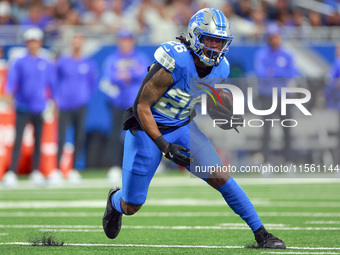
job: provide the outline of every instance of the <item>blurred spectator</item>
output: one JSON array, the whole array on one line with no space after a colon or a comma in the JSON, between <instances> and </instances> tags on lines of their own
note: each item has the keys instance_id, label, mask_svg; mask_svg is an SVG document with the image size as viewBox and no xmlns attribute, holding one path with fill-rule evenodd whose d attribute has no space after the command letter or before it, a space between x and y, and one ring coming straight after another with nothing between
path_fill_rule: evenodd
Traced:
<instances>
[{"instance_id":1,"label":"blurred spectator","mask_svg":"<svg viewBox=\"0 0 340 255\"><path fill-rule=\"evenodd\" d=\"M255 56L255 69L257 77L259 78L258 83L258 91L259 101L261 104L261 109L266 110L270 109L272 105L272 100L273 88L277 88L279 96L281 93L281 89L288 86L289 79L296 77L296 71L293 56L285 50L282 45L281 30L277 24L272 24L268 26L266 34L268 45L258 50ZM270 150L269 145L270 139L271 123L267 123L265 122L263 131L262 146L262 152L264 156L264 161L269 162ZM284 136L284 145L283 154L286 161L291 161L292 159L290 132L290 128L283 128ZM289 109L287 109L287 116L282 116L280 112L281 107L277 107L277 110L272 114L279 116L280 119L289 119ZM278 98L278 106L282 105L281 104L280 96ZM265 118L269 116L264 116Z\"/></svg>"},{"instance_id":2,"label":"blurred spectator","mask_svg":"<svg viewBox=\"0 0 340 255\"><path fill-rule=\"evenodd\" d=\"M21 23L21 25L31 26L35 26L41 28L39 29L45 30L50 23L51 23L52 19L45 14L43 12L42 6L40 5L34 4L36 5L32 5L29 9L29 14L28 18L24 19Z\"/></svg>"},{"instance_id":3,"label":"blurred spectator","mask_svg":"<svg viewBox=\"0 0 340 255\"><path fill-rule=\"evenodd\" d=\"M251 15L251 19L248 19L242 18L234 13L233 6L228 3L223 6L222 11L229 20L232 31L233 34L237 34L237 38L241 38L245 36L248 40L251 36L255 39L259 39L264 33L265 28L264 28L266 21L265 17L264 12L261 8L256 9L256 11L252 12Z\"/></svg>"},{"instance_id":4,"label":"blurred spectator","mask_svg":"<svg viewBox=\"0 0 340 255\"><path fill-rule=\"evenodd\" d=\"M125 3L123 2L129 2L131 1L115 0L113 1L113 5L112 9L115 14L119 16L122 15L123 11L126 7L125 8Z\"/></svg>"},{"instance_id":5,"label":"blurred spectator","mask_svg":"<svg viewBox=\"0 0 340 255\"><path fill-rule=\"evenodd\" d=\"M292 18L292 16L290 12L287 11L283 12L277 13L277 17L276 20L279 25L283 27L284 26L291 25L293 23Z\"/></svg>"},{"instance_id":6,"label":"blurred spectator","mask_svg":"<svg viewBox=\"0 0 340 255\"><path fill-rule=\"evenodd\" d=\"M31 121L34 127L35 134L34 138L35 140L33 160L33 170L30 176L30 180L37 185L44 185L44 177L38 169L40 161L40 145L43 127L43 119L42 114L45 109L48 97L48 89L52 90L52 85L54 82L54 71L52 66L47 60L40 57L39 52L42 46L43 32L38 28L30 28L24 32L23 36L27 47L27 53L24 57L17 59L10 68L9 72L8 87L7 87L9 96L14 97L16 110L16 117L15 128L16 126L15 137L16 137L12 155L12 159L10 168L5 175L3 179L3 184L8 187L14 187L17 183L17 177L16 173L20 154L23 133L26 125Z\"/></svg>"},{"instance_id":7,"label":"blurred spectator","mask_svg":"<svg viewBox=\"0 0 340 255\"><path fill-rule=\"evenodd\" d=\"M304 11L300 9L295 9L293 12L293 13L291 17L291 21L290 19L285 25L298 27L305 28L310 26L309 22L307 18L304 14Z\"/></svg>"},{"instance_id":8,"label":"blurred spectator","mask_svg":"<svg viewBox=\"0 0 340 255\"><path fill-rule=\"evenodd\" d=\"M68 0L57 0L54 6L54 18L55 18L61 22L62 22L67 18L68 14L71 10L71 6Z\"/></svg>"},{"instance_id":9,"label":"blurred spectator","mask_svg":"<svg viewBox=\"0 0 340 255\"><path fill-rule=\"evenodd\" d=\"M42 11L44 14L45 15L49 17L54 18L55 11L54 11L56 3L56 0L42 0L41 4L42 6Z\"/></svg>"},{"instance_id":10,"label":"blurred spectator","mask_svg":"<svg viewBox=\"0 0 340 255\"><path fill-rule=\"evenodd\" d=\"M292 22L292 18L291 16L293 8L292 7L289 0L279 0L275 1L271 1L271 3L267 5L267 11L268 19L272 21L275 21L282 26L293 23Z\"/></svg>"},{"instance_id":11,"label":"blurred spectator","mask_svg":"<svg viewBox=\"0 0 340 255\"><path fill-rule=\"evenodd\" d=\"M340 162L340 157L339 153L340 149L340 142L339 144L340 138L340 43L338 43L336 47L335 54L335 60L332 66L331 70L329 74L329 81L326 87L325 88L326 102L327 102L329 108L331 108L335 109L339 112L338 123L338 149L337 147L335 158L336 162L333 162L339 164Z\"/></svg>"},{"instance_id":12,"label":"blurred spectator","mask_svg":"<svg viewBox=\"0 0 340 255\"><path fill-rule=\"evenodd\" d=\"M291 3L293 1L289 0L276 0L276 8L280 14L280 12L291 12L292 8Z\"/></svg>"},{"instance_id":13,"label":"blurred spectator","mask_svg":"<svg viewBox=\"0 0 340 255\"><path fill-rule=\"evenodd\" d=\"M122 126L122 120L124 111L133 104L143 79L147 71L147 67L149 63L149 59L142 53L136 50L135 47L134 35L128 30L120 30L117 35L118 39L117 45L118 47L117 51L115 52L106 59L104 69L104 79L106 79L114 86L116 91L111 100L110 106L112 114L113 128L110 139L111 149L108 150L111 155L108 155L111 160L112 167L109 172L108 176L110 182L116 182L120 177L122 166L123 147Z\"/></svg>"},{"instance_id":14,"label":"blurred spectator","mask_svg":"<svg viewBox=\"0 0 340 255\"><path fill-rule=\"evenodd\" d=\"M121 14L125 12L130 10L132 6L133 9L140 1L141 0L113 0L112 3L113 1L112 5L113 5L112 9L115 13L120 15Z\"/></svg>"},{"instance_id":15,"label":"blurred spectator","mask_svg":"<svg viewBox=\"0 0 340 255\"><path fill-rule=\"evenodd\" d=\"M325 88L325 93L327 100L326 99L329 108L339 109L340 110L340 62L340 43L338 43L335 50L335 60L332 66L331 70L329 74L329 81L326 87Z\"/></svg>"},{"instance_id":16,"label":"blurred spectator","mask_svg":"<svg viewBox=\"0 0 340 255\"><path fill-rule=\"evenodd\" d=\"M326 17L326 21L328 26L340 26L340 14L338 10L334 9L331 15L330 15Z\"/></svg>"},{"instance_id":17,"label":"blurred spectator","mask_svg":"<svg viewBox=\"0 0 340 255\"><path fill-rule=\"evenodd\" d=\"M319 15L321 14L315 11L310 11L308 15L310 25L313 27L323 26L322 19L321 15Z\"/></svg>"},{"instance_id":18,"label":"blurred spectator","mask_svg":"<svg viewBox=\"0 0 340 255\"><path fill-rule=\"evenodd\" d=\"M19 23L20 23L28 17L28 11L27 13L29 2L29 0L13 0L12 3L12 15L16 22Z\"/></svg>"},{"instance_id":19,"label":"blurred spectator","mask_svg":"<svg viewBox=\"0 0 340 255\"><path fill-rule=\"evenodd\" d=\"M247 18L246 19L250 18L251 12L252 11L251 0L240 0L235 2L234 7L235 14L243 18Z\"/></svg>"},{"instance_id":20,"label":"blurred spectator","mask_svg":"<svg viewBox=\"0 0 340 255\"><path fill-rule=\"evenodd\" d=\"M253 33L252 35L255 39L260 38L265 34L266 28L266 15L263 9L264 8L260 8L253 10L253 12L251 14L251 19L253 26Z\"/></svg>"},{"instance_id":21,"label":"blurred spectator","mask_svg":"<svg viewBox=\"0 0 340 255\"><path fill-rule=\"evenodd\" d=\"M220 10L222 9L225 4L226 1L222 0L197 0L198 7L197 5L198 11L199 9L208 8L214 8ZM195 12L197 11L193 10L195 14Z\"/></svg>"},{"instance_id":22,"label":"blurred spectator","mask_svg":"<svg viewBox=\"0 0 340 255\"><path fill-rule=\"evenodd\" d=\"M80 18L80 17L77 11L73 9L71 9L67 14L65 19L64 20L64 24L62 25L74 26L78 26L82 25Z\"/></svg>"},{"instance_id":23,"label":"blurred spectator","mask_svg":"<svg viewBox=\"0 0 340 255\"><path fill-rule=\"evenodd\" d=\"M59 111L58 140L58 150L57 157L59 170L61 167L61 161L63 148L65 141L67 126L72 125L74 129L74 147L73 164L71 172L68 174L68 178L72 183L77 184L81 182L81 176L77 167L77 160L83 148L85 137L84 120L85 120L87 105L96 87L96 71L94 65L87 59L82 56L82 50L84 42L84 38L83 35L77 34L73 37L71 45L72 51L70 56L61 57L57 62L56 71L56 86L55 91L56 101ZM61 175L60 173L54 173L56 182Z\"/></svg>"},{"instance_id":24,"label":"blurred spectator","mask_svg":"<svg viewBox=\"0 0 340 255\"><path fill-rule=\"evenodd\" d=\"M75 10L77 10L77 12L81 15L82 15L89 10L90 10L90 4L91 0L71 0L72 5Z\"/></svg>"},{"instance_id":25,"label":"blurred spectator","mask_svg":"<svg viewBox=\"0 0 340 255\"><path fill-rule=\"evenodd\" d=\"M143 35L147 38L146 40L157 44L164 41L169 41L174 39L178 32L179 27L175 25L173 21L165 15L166 9L163 5L155 1L149 0L142 0L140 5L138 14L137 14L139 25L140 30Z\"/></svg>"},{"instance_id":26,"label":"blurred spectator","mask_svg":"<svg viewBox=\"0 0 340 255\"><path fill-rule=\"evenodd\" d=\"M107 4L105 0L98 0L94 1L91 1L90 8L90 10L83 15L82 22L87 26L99 31L105 31L105 32L114 30L118 30L121 24L120 23L120 18L117 14L112 11L107 10Z\"/></svg>"},{"instance_id":27,"label":"blurred spectator","mask_svg":"<svg viewBox=\"0 0 340 255\"><path fill-rule=\"evenodd\" d=\"M9 3L7 2L0 2L0 25L10 25L14 24L14 21L11 16L11 7Z\"/></svg>"},{"instance_id":28,"label":"blurred spectator","mask_svg":"<svg viewBox=\"0 0 340 255\"><path fill-rule=\"evenodd\" d=\"M175 25L180 26L185 26L188 24L191 17L195 12L196 11L191 8L195 8L192 5L192 1L190 0L183 1L181 0L170 0L166 1L164 13L166 19L170 19Z\"/></svg>"},{"instance_id":29,"label":"blurred spectator","mask_svg":"<svg viewBox=\"0 0 340 255\"><path fill-rule=\"evenodd\" d=\"M290 25L298 27L301 27L306 25L306 19L302 10L298 9L297 9L293 11L292 16L291 25L289 22L288 24L286 23L285 25Z\"/></svg>"},{"instance_id":30,"label":"blurred spectator","mask_svg":"<svg viewBox=\"0 0 340 255\"><path fill-rule=\"evenodd\" d=\"M234 30L238 35L238 39L261 39L263 34L263 24L274 21L282 26L291 26L286 30L288 36L305 38L314 32L309 28L323 25L332 26L340 26L340 0L323 0L327 8L319 11L332 14L321 16L319 12L303 9L297 9L293 0L238 0L230 0L226 1L220 0L164 0L160 1L154 0L98 0L94 1L88 0L12 0L0 1L0 24L18 24L38 26L48 33L46 37L52 40L51 36L64 35L63 30L58 33L57 29L64 29L59 25L83 25L98 32L115 32L123 27L139 34L138 40L157 44L164 41L173 39L187 24L189 19L194 12L203 7L213 7L224 10L231 23ZM12 15L8 17L8 6L8 2L12 7ZM325 37L327 31L320 36ZM28 5L33 6L28 9Z\"/></svg>"}]
</instances>

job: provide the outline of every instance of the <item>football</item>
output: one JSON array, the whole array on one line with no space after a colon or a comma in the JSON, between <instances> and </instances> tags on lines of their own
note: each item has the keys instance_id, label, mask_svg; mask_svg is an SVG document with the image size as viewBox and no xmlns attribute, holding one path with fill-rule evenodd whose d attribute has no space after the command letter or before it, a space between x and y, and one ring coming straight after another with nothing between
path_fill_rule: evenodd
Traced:
<instances>
[{"instance_id":1,"label":"football","mask_svg":"<svg viewBox=\"0 0 340 255\"><path fill-rule=\"evenodd\" d=\"M229 110L231 110L230 106L232 106L233 102L233 97L231 93L225 90L221 89L218 89L216 90L222 102L222 105L228 109ZM216 106L214 100L210 97L208 95L207 100L207 108L209 114L210 112L210 110ZM213 95L215 100L217 104L220 104L220 101L214 93ZM230 105L227 105L224 99L224 98L228 98Z\"/></svg>"}]
</instances>

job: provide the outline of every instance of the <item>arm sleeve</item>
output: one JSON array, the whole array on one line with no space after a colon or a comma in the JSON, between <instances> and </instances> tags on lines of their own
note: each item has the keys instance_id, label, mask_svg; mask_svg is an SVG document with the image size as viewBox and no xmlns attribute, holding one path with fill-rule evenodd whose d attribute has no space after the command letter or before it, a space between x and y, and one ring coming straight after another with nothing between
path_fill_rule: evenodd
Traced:
<instances>
[{"instance_id":1,"label":"arm sleeve","mask_svg":"<svg viewBox=\"0 0 340 255\"><path fill-rule=\"evenodd\" d=\"M327 82L325 87L324 88L324 92L327 100L328 107L330 107L332 108L336 103L334 99L334 94L335 96L337 92L337 88L338 84L337 80L340 76L340 65L336 65L338 64L335 62L332 67L331 72L330 70L329 77L328 82Z\"/></svg>"},{"instance_id":2,"label":"arm sleeve","mask_svg":"<svg viewBox=\"0 0 340 255\"><path fill-rule=\"evenodd\" d=\"M18 88L19 81L20 77L20 69L18 60L17 60L9 67L8 74L8 85L6 91L7 93L11 94L15 94Z\"/></svg>"}]
</instances>

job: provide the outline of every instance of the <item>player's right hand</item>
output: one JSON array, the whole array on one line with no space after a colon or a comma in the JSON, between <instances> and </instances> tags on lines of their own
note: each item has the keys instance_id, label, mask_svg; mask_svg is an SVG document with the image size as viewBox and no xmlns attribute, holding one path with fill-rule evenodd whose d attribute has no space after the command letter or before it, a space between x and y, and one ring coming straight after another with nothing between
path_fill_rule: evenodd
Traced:
<instances>
[{"instance_id":1,"label":"player's right hand","mask_svg":"<svg viewBox=\"0 0 340 255\"><path fill-rule=\"evenodd\" d=\"M166 149L165 157L169 159L177 164L181 166L186 167L190 165L192 159L189 157L183 154L181 151L185 152L190 153L190 150L186 148L181 145L169 143Z\"/></svg>"}]
</instances>

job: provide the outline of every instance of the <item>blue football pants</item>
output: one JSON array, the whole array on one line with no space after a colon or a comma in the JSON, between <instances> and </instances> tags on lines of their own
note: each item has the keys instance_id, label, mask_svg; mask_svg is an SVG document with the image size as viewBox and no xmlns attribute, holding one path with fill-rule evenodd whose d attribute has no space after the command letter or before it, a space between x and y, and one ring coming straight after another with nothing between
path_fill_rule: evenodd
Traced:
<instances>
[{"instance_id":1,"label":"blue football pants","mask_svg":"<svg viewBox=\"0 0 340 255\"><path fill-rule=\"evenodd\" d=\"M148 135L143 131L138 131L133 135L130 130L126 134L124 146L122 190L122 198L126 203L140 205L145 203L149 186L152 179L162 158L162 153ZM163 136L167 142L181 145L191 150L190 155L193 159L193 163L186 169L195 169L195 166L222 166L219 156L209 140L199 129L196 123L193 120L190 124L183 126L171 132L163 132ZM209 173L202 173L199 177L206 181Z\"/></svg>"}]
</instances>

